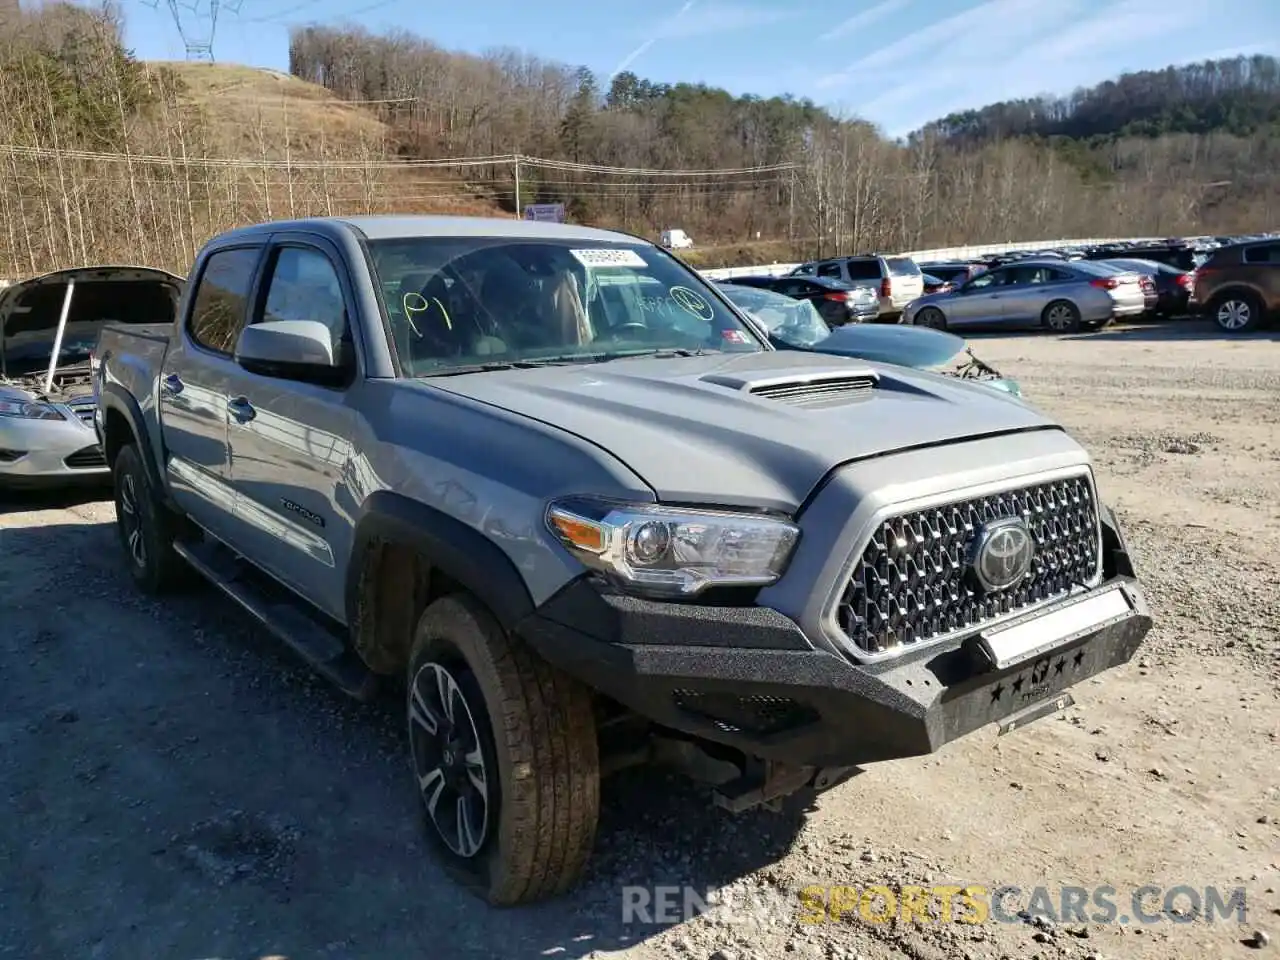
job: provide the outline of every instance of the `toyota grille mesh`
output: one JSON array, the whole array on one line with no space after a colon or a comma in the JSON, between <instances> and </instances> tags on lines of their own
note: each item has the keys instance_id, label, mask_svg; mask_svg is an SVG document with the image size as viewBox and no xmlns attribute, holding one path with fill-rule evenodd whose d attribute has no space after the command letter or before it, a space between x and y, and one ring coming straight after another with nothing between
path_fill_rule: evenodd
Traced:
<instances>
[{"instance_id":1,"label":"toyota grille mesh","mask_svg":"<svg viewBox=\"0 0 1280 960\"><path fill-rule=\"evenodd\" d=\"M975 628L1000 617L1067 594L1075 586L1092 586L1099 573L1099 522L1093 491L1087 476L1082 475L901 514L880 522L853 570L838 602L836 616L840 629L860 651L875 655L917 645L963 630ZM1037 549L1028 576L1008 590L983 594L969 570L970 550L982 524L1019 515L1027 522Z\"/></svg>"}]
</instances>

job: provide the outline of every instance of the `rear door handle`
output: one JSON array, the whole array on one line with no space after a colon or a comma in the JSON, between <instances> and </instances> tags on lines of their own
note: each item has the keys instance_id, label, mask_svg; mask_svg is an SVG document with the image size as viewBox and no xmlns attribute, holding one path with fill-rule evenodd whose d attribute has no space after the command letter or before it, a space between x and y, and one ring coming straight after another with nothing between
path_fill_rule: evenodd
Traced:
<instances>
[{"instance_id":1,"label":"rear door handle","mask_svg":"<svg viewBox=\"0 0 1280 960\"><path fill-rule=\"evenodd\" d=\"M175 396L179 394L183 391L184 387L182 380L177 374L169 374L162 379L161 384L163 391L170 396Z\"/></svg>"},{"instance_id":2,"label":"rear door handle","mask_svg":"<svg viewBox=\"0 0 1280 960\"><path fill-rule=\"evenodd\" d=\"M239 423L244 424L254 419L256 415L255 409L246 397L240 396L228 401L227 406L228 413Z\"/></svg>"}]
</instances>

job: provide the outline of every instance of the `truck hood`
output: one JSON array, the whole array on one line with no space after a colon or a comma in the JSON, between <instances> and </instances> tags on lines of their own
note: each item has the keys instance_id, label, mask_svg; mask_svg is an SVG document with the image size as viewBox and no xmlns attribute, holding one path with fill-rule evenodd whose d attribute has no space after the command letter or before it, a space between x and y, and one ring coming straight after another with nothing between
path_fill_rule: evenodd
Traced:
<instances>
[{"instance_id":1,"label":"truck hood","mask_svg":"<svg viewBox=\"0 0 1280 960\"><path fill-rule=\"evenodd\" d=\"M799 352L769 351L666 359L640 358L589 364L481 372L416 380L421 389L441 390L522 414L586 439L623 461L666 502L705 503L794 511L832 469L847 462L918 447L1020 431L1058 428L1055 422L1011 396L945 376L864 361Z\"/></svg>"}]
</instances>

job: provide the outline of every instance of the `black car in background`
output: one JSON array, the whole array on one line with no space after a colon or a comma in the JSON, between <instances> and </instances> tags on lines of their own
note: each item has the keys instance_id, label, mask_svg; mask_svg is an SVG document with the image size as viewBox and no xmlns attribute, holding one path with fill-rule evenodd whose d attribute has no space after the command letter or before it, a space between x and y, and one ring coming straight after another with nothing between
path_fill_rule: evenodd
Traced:
<instances>
[{"instance_id":1,"label":"black car in background","mask_svg":"<svg viewBox=\"0 0 1280 960\"><path fill-rule=\"evenodd\" d=\"M783 277L736 277L722 282L768 290L795 299L811 302L828 326L833 328L852 323L873 322L879 315L879 301L874 290L866 287L860 287L836 278L792 275Z\"/></svg>"},{"instance_id":2,"label":"black car in background","mask_svg":"<svg viewBox=\"0 0 1280 960\"><path fill-rule=\"evenodd\" d=\"M1195 276L1194 271L1184 270L1166 263L1145 258L1131 257L1118 257L1101 261L1125 270L1137 272L1151 278L1155 288L1156 298L1153 311L1157 316L1166 318L1186 315L1189 311L1189 302L1194 286Z\"/></svg>"},{"instance_id":3,"label":"black car in background","mask_svg":"<svg viewBox=\"0 0 1280 960\"><path fill-rule=\"evenodd\" d=\"M1111 247L1097 248L1086 253L1086 260L1107 260L1119 258L1155 261L1185 271L1194 271L1206 258L1204 253L1191 246L1167 245Z\"/></svg>"}]
</instances>

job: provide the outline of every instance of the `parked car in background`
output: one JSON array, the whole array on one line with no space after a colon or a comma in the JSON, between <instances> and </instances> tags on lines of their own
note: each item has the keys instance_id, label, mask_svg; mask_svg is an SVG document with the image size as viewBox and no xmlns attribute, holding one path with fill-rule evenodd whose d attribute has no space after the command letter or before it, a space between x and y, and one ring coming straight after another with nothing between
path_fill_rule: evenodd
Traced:
<instances>
[{"instance_id":1,"label":"parked car in background","mask_svg":"<svg viewBox=\"0 0 1280 960\"><path fill-rule=\"evenodd\" d=\"M954 288L953 283L928 273L924 273L922 276L924 287L924 293L929 294L944 292L948 292Z\"/></svg>"},{"instance_id":2,"label":"parked car in background","mask_svg":"<svg viewBox=\"0 0 1280 960\"><path fill-rule=\"evenodd\" d=\"M1168 318L1188 314L1188 304L1194 288L1195 274L1162 262L1136 258L1114 258L1097 262L1108 264L1124 270L1137 272L1150 278L1154 284L1155 302L1148 310L1158 316Z\"/></svg>"},{"instance_id":3,"label":"parked car in background","mask_svg":"<svg viewBox=\"0 0 1280 960\"><path fill-rule=\"evenodd\" d=\"M726 283L720 286L727 297L765 330L772 345L780 350L803 350L894 364L968 379L1015 396L1021 396L1020 386L977 358L962 338L943 331L904 325L851 325L830 331L810 303L791 299L770 291Z\"/></svg>"},{"instance_id":4,"label":"parked car in background","mask_svg":"<svg viewBox=\"0 0 1280 960\"><path fill-rule=\"evenodd\" d=\"M161 270L129 266L99 266L64 270L13 283L0 289L0 488L39 487L108 482L110 475L93 427L95 403L91 383L93 352L100 331L108 320L132 325L172 321L184 280Z\"/></svg>"},{"instance_id":5,"label":"parked car in background","mask_svg":"<svg viewBox=\"0 0 1280 960\"><path fill-rule=\"evenodd\" d=\"M950 283L954 286L958 286L968 280L987 269L985 265L977 262L959 261L942 261L919 264L920 268L929 275Z\"/></svg>"},{"instance_id":6,"label":"parked car in background","mask_svg":"<svg viewBox=\"0 0 1280 960\"><path fill-rule=\"evenodd\" d=\"M1143 259L1164 263L1182 270L1190 271L1196 269L1206 256L1193 247L1179 244L1159 244L1144 246L1136 245L1119 247L1111 246L1099 248L1086 252L1085 259L1092 261L1113 259L1118 257Z\"/></svg>"},{"instance_id":7,"label":"parked car in background","mask_svg":"<svg viewBox=\"0 0 1280 960\"><path fill-rule=\"evenodd\" d=\"M854 285L844 281L828 277L787 277L745 277L728 280L731 284L768 290L788 297L811 302L828 326L833 328L852 323L874 322L879 314L879 300L873 288Z\"/></svg>"},{"instance_id":8,"label":"parked car in background","mask_svg":"<svg viewBox=\"0 0 1280 960\"><path fill-rule=\"evenodd\" d=\"M924 296L908 305L902 321L907 323L939 329L970 326L1039 327L1062 333L1101 327L1117 316L1140 316L1146 305L1138 273L1125 273L1100 264L1083 261L1048 260L1042 261L1023 261L991 269L950 292Z\"/></svg>"},{"instance_id":9,"label":"parked car in background","mask_svg":"<svg viewBox=\"0 0 1280 960\"><path fill-rule=\"evenodd\" d=\"M660 245L665 248L674 250L689 249L694 245L692 239L683 229L674 228L662 231L660 238Z\"/></svg>"},{"instance_id":10,"label":"parked car in background","mask_svg":"<svg viewBox=\"0 0 1280 960\"><path fill-rule=\"evenodd\" d=\"M1213 252L1205 263L1196 270L1193 295L1195 308L1211 317L1222 330L1232 333L1242 333L1262 327L1280 308L1280 240L1263 241L1223 247Z\"/></svg>"},{"instance_id":11,"label":"parked car in background","mask_svg":"<svg viewBox=\"0 0 1280 960\"><path fill-rule=\"evenodd\" d=\"M868 286L876 290L879 298L879 322L899 322L906 304L925 293L921 268L910 258L870 254L810 262L799 265L791 275L825 277L842 280L857 286Z\"/></svg>"}]
</instances>

